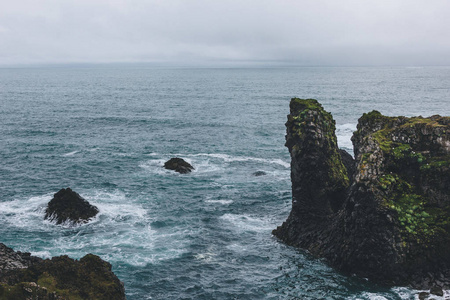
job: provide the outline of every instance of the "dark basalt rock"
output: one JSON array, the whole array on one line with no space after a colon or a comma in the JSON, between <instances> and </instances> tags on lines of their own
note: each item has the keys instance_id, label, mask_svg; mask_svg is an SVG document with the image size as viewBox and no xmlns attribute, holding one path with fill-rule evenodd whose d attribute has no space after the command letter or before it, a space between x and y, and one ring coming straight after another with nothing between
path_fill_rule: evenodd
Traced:
<instances>
[{"instance_id":1,"label":"dark basalt rock","mask_svg":"<svg viewBox=\"0 0 450 300\"><path fill-rule=\"evenodd\" d=\"M291 102L287 125L286 145L291 153L292 209L287 220L272 233L288 244L309 250L314 256L326 258L331 265L344 273L358 275L387 285L409 285L421 289L428 289L433 286L450 288L450 117L433 116L429 118L386 117L375 111L364 115L359 119L357 129L352 138L356 159L338 149L336 141L334 121L316 100L305 100L294 98Z\"/></svg>"},{"instance_id":2,"label":"dark basalt rock","mask_svg":"<svg viewBox=\"0 0 450 300\"><path fill-rule=\"evenodd\" d=\"M164 168L171 170L173 170L179 173L183 174L190 173L193 169L194 171L194 167L181 158L175 157L176 158L172 158L164 164Z\"/></svg>"},{"instance_id":3,"label":"dark basalt rock","mask_svg":"<svg viewBox=\"0 0 450 300\"><path fill-rule=\"evenodd\" d=\"M62 189L55 194L53 199L49 202L47 207L46 212L44 219L54 221L58 224L65 223L70 223L74 225L82 223L86 223L92 218L96 216L99 211L97 207L93 206L87 201L83 198L77 193L73 191L69 188L65 189Z\"/></svg>"},{"instance_id":4,"label":"dark basalt rock","mask_svg":"<svg viewBox=\"0 0 450 300\"><path fill-rule=\"evenodd\" d=\"M432 287L430 290L430 294L436 295L441 297L445 294L444 293L441 287L435 286L437 287Z\"/></svg>"},{"instance_id":5,"label":"dark basalt rock","mask_svg":"<svg viewBox=\"0 0 450 300\"><path fill-rule=\"evenodd\" d=\"M27 253L14 252L12 249L0 243L0 299L13 299L17 300L34 299L50 300L63 299L105 299L103 300L115 299L120 300L125 299L125 292L123 284L114 274L111 270L111 265L95 255L89 254L78 260L74 260L66 256L62 256L44 260L40 258L34 257Z\"/></svg>"},{"instance_id":6,"label":"dark basalt rock","mask_svg":"<svg viewBox=\"0 0 450 300\"><path fill-rule=\"evenodd\" d=\"M350 181L351 181L356 171L356 163L353 157L346 151L342 149L339 149L339 154L340 152L342 162L347 171L347 174Z\"/></svg>"},{"instance_id":7,"label":"dark basalt rock","mask_svg":"<svg viewBox=\"0 0 450 300\"><path fill-rule=\"evenodd\" d=\"M259 177L257 176L262 176L266 175L266 172L262 171L257 171L255 172L251 175L255 176Z\"/></svg>"}]
</instances>

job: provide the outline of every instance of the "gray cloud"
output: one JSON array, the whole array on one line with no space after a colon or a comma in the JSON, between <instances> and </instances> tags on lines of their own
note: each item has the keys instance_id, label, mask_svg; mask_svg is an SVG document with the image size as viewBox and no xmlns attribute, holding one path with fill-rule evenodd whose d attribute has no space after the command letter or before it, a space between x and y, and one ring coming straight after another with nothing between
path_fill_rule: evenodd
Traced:
<instances>
[{"instance_id":1,"label":"gray cloud","mask_svg":"<svg viewBox=\"0 0 450 300\"><path fill-rule=\"evenodd\" d=\"M88 0L71 1L49 0L19 0L13 1L1 0L0 19L0 64L60 63L150 62L180 64L210 64L255 62L262 63L313 65L450 65L450 20L448 16L450 0L425 0L366 1L344 0L339 1L323 0L307 1L273 0L241 0L217 1L195 0Z\"/></svg>"}]
</instances>

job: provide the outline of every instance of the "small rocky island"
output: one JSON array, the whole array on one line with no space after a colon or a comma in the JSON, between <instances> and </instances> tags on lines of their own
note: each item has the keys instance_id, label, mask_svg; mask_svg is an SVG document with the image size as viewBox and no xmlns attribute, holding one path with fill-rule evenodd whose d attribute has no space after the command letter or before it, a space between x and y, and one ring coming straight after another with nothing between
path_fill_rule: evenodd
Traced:
<instances>
[{"instance_id":1,"label":"small rocky island","mask_svg":"<svg viewBox=\"0 0 450 300\"><path fill-rule=\"evenodd\" d=\"M99 211L98 208L92 205L78 194L69 188L65 189L62 189L56 193L47 206L44 218L45 219L56 222L56 224L64 224L76 225L86 223L91 219L96 216Z\"/></svg>"},{"instance_id":2,"label":"small rocky island","mask_svg":"<svg viewBox=\"0 0 450 300\"><path fill-rule=\"evenodd\" d=\"M190 173L193 169L194 171L194 167L183 159L182 158L174 157L169 160L164 164L164 168L169 170L173 170L181 174L183 174Z\"/></svg>"},{"instance_id":3,"label":"small rocky island","mask_svg":"<svg viewBox=\"0 0 450 300\"><path fill-rule=\"evenodd\" d=\"M0 243L0 299L8 299L21 300L30 299L53 300L86 299L121 300L125 299L125 292L123 284L111 270L111 265L97 256L92 254L88 254L79 260L72 259L67 256L54 257L51 259L43 259L32 256L28 253L15 252L14 250Z\"/></svg>"},{"instance_id":4,"label":"small rocky island","mask_svg":"<svg viewBox=\"0 0 450 300\"><path fill-rule=\"evenodd\" d=\"M292 209L288 219L272 233L289 245L306 249L317 257L323 257L335 268L349 275L354 274L382 284L393 285L409 285L418 289L450 288L450 117L433 116L428 118L418 117L387 117L376 111L365 114L358 120L357 130L352 137L355 159L344 151L338 148L335 132L335 122L330 113L326 112L316 100L293 98L290 104L290 112L288 116L286 141L291 157Z\"/></svg>"}]
</instances>

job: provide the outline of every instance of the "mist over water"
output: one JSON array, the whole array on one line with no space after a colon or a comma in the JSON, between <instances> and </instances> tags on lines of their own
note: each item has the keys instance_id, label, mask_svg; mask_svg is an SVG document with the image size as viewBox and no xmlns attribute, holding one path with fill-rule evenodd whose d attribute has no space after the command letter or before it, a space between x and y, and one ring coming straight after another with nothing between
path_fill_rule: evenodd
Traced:
<instances>
[{"instance_id":1,"label":"mist over water","mask_svg":"<svg viewBox=\"0 0 450 300\"><path fill-rule=\"evenodd\" d=\"M303 251L288 247L273 238L270 232L286 219L291 206L290 161L288 150L284 147L285 123L291 97L315 98L334 115L339 146L352 153L351 136L362 113L375 109L386 115L450 115L450 68L348 68L180 69L148 68L136 66L111 68L56 68L0 69L0 223L0 241L16 250L27 251L44 258L66 254L76 259L93 252L111 263L114 271L125 284L127 299L413 299L414 291L404 288L383 288L361 279L343 276ZM46 204L58 190L69 186L100 209L99 215L89 223L78 227L58 226L43 220ZM183 157L196 168L191 174L181 175L161 168L164 162L174 156ZM266 172L265 176L253 176L256 171Z\"/></svg>"}]
</instances>

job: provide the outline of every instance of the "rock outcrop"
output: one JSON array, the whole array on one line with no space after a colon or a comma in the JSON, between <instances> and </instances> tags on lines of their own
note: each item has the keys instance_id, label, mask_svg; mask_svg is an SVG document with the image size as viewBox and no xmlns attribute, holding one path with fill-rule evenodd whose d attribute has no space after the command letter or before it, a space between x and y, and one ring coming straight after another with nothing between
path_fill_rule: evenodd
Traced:
<instances>
[{"instance_id":1,"label":"rock outcrop","mask_svg":"<svg viewBox=\"0 0 450 300\"><path fill-rule=\"evenodd\" d=\"M325 258L332 266L345 273L358 275L383 284L394 285L410 285L416 288L450 287L450 117L433 116L429 118L386 117L375 111L363 115L358 122L357 129L352 138L356 159L338 149L335 133L335 122L316 100L304 100L295 98L291 100L287 126L286 145L291 153L292 210L287 220L272 233L288 244L306 249L316 256Z\"/></svg>"},{"instance_id":2,"label":"rock outcrop","mask_svg":"<svg viewBox=\"0 0 450 300\"><path fill-rule=\"evenodd\" d=\"M164 168L175 171L182 174L190 173L194 168L193 166L181 158L175 157L176 158L172 158L164 164Z\"/></svg>"},{"instance_id":3,"label":"rock outcrop","mask_svg":"<svg viewBox=\"0 0 450 300\"><path fill-rule=\"evenodd\" d=\"M124 286L111 270L111 265L95 255L89 254L78 260L74 260L66 256L54 257L51 259L43 259L31 256L29 253L16 252L10 248L0 243L0 299L13 299L17 300L34 299L50 300L63 299L102 299L107 300L114 299L121 300L125 299L125 293Z\"/></svg>"},{"instance_id":4,"label":"rock outcrop","mask_svg":"<svg viewBox=\"0 0 450 300\"><path fill-rule=\"evenodd\" d=\"M96 216L99 211L98 208L92 205L77 193L68 188L66 189L62 189L55 194L53 199L48 204L44 219L54 221L58 224L67 223L72 225L76 225L82 223L87 223L92 218Z\"/></svg>"},{"instance_id":5,"label":"rock outcrop","mask_svg":"<svg viewBox=\"0 0 450 300\"><path fill-rule=\"evenodd\" d=\"M266 175L266 172L262 171L257 171L252 174L252 175L257 177Z\"/></svg>"}]
</instances>

